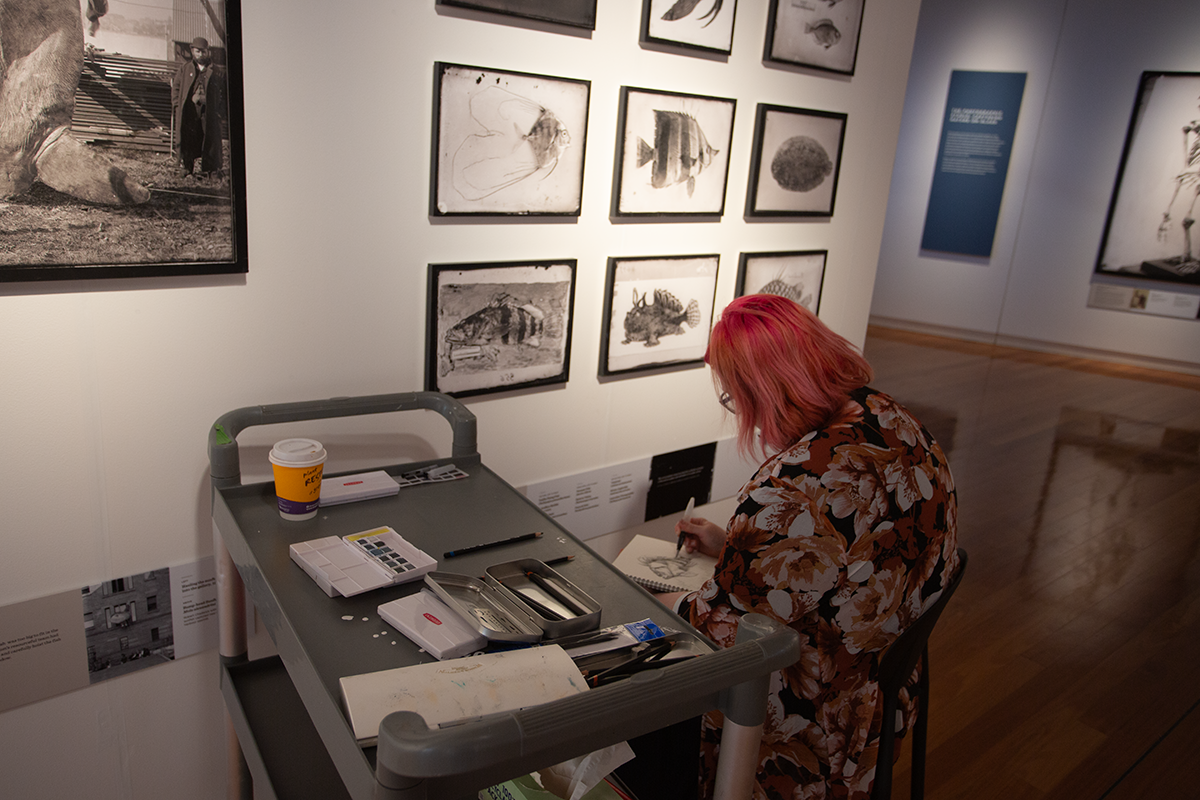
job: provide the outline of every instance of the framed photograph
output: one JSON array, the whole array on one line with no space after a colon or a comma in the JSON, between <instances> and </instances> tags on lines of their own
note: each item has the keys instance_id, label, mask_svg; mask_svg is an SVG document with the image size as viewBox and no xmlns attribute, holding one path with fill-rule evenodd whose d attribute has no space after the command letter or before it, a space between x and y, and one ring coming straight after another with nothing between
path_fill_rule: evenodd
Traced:
<instances>
[{"instance_id":1,"label":"framed photograph","mask_svg":"<svg viewBox=\"0 0 1200 800\"><path fill-rule=\"evenodd\" d=\"M723 215L736 100L622 86L621 90L612 214L616 216L703 215Z\"/></svg>"},{"instance_id":2,"label":"framed photograph","mask_svg":"<svg viewBox=\"0 0 1200 800\"><path fill-rule=\"evenodd\" d=\"M644 0L641 36L643 42L664 44L727 55L731 54L737 0Z\"/></svg>"},{"instance_id":3,"label":"framed photograph","mask_svg":"<svg viewBox=\"0 0 1200 800\"><path fill-rule=\"evenodd\" d=\"M769 0L769 13L764 58L768 62L784 63L850 75L854 74L865 0Z\"/></svg>"},{"instance_id":4,"label":"framed photograph","mask_svg":"<svg viewBox=\"0 0 1200 800\"><path fill-rule=\"evenodd\" d=\"M712 255L609 258L608 266L599 374L605 376L669 366L702 363L712 323L719 257Z\"/></svg>"},{"instance_id":5,"label":"framed photograph","mask_svg":"<svg viewBox=\"0 0 1200 800\"><path fill-rule=\"evenodd\" d=\"M545 215L576 216L580 215L590 82L437 62L435 66L434 117L437 125L432 162L430 213L434 216L473 215Z\"/></svg>"},{"instance_id":6,"label":"framed photograph","mask_svg":"<svg viewBox=\"0 0 1200 800\"><path fill-rule=\"evenodd\" d=\"M747 216L833 216L847 114L760 104L757 110L746 210Z\"/></svg>"},{"instance_id":7,"label":"framed photograph","mask_svg":"<svg viewBox=\"0 0 1200 800\"><path fill-rule=\"evenodd\" d=\"M433 264L429 265L426 374L425 389L460 397L561 383L568 381L576 265L575 259L556 261L505 262L470 264Z\"/></svg>"},{"instance_id":8,"label":"framed photograph","mask_svg":"<svg viewBox=\"0 0 1200 800\"><path fill-rule=\"evenodd\" d=\"M815 314L818 314L828 250L809 250L808 251L741 253L734 297L752 294L769 294L787 297Z\"/></svg>"},{"instance_id":9,"label":"framed photograph","mask_svg":"<svg viewBox=\"0 0 1200 800\"><path fill-rule=\"evenodd\" d=\"M522 18L557 23L590 30L595 30L597 0L437 0L438 5L487 11Z\"/></svg>"},{"instance_id":10,"label":"framed photograph","mask_svg":"<svg viewBox=\"0 0 1200 800\"><path fill-rule=\"evenodd\" d=\"M23 52L42 52L39 64L56 64L56 69L26 74L19 61L0 69L0 92L6 110L0 118L0 282L125 278L244 273L248 270L241 55L240 2L228 0L211 11L164 19L151 4L122 7L125 18L107 26L104 11L92 22L73 12L49 27L34 12L6 14L4 40L23 41ZM134 36L125 32L139 25L167 36Z\"/></svg>"},{"instance_id":11,"label":"framed photograph","mask_svg":"<svg viewBox=\"0 0 1200 800\"><path fill-rule=\"evenodd\" d=\"M1141 78L1110 203L1095 272L1142 276L1163 281L1200 284L1200 232L1192 229L1200 195L1200 73L1144 72Z\"/></svg>"}]
</instances>

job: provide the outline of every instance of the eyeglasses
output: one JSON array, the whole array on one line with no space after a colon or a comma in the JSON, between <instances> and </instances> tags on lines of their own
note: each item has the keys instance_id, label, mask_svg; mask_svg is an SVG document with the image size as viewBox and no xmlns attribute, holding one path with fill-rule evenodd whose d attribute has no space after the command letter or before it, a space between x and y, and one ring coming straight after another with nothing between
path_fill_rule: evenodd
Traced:
<instances>
[{"instance_id":1,"label":"eyeglasses","mask_svg":"<svg viewBox=\"0 0 1200 800\"><path fill-rule=\"evenodd\" d=\"M728 392L722 392L719 398L719 402L725 409L731 413L736 413L733 399Z\"/></svg>"}]
</instances>

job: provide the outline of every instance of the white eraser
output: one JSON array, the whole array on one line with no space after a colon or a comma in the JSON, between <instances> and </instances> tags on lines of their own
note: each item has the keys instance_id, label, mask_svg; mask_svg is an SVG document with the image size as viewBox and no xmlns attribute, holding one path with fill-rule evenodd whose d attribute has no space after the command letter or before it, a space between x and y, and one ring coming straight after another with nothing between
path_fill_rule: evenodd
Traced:
<instances>
[{"instance_id":1,"label":"white eraser","mask_svg":"<svg viewBox=\"0 0 1200 800\"><path fill-rule=\"evenodd\" d=\"M428 590L423 589L417 593L380 605L377 610L383 619L439 660L461 657L483 649L488 645L484 636L470 627L462 618Z\"/></svg>"},{"instance_id":2,"label":"white eraser","mask_svg":"<svg viewBox=\"0 0 1200 800\"><path fill-rule=\"evenodd\" d=\"M383 470L322 479L320 495L320 506L328 506L393 495L399 492L399 484Z\"/></svg>"}]
</instances>

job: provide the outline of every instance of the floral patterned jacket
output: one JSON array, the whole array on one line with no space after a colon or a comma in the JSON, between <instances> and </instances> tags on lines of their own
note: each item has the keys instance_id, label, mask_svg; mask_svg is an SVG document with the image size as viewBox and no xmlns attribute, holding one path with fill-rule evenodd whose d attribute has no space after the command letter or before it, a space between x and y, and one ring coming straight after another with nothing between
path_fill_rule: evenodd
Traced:
<instances>
[{"instance_id":1,"label":"floral patterned jacket","mask_svg":"<svg viewBox=\"0 0 1200 800\"><path fill-rule=\"evenodd\" d=\"M801 660L772 677L764 735L760 750L754 798L870 798L882 714L877 681L878 655L934 601L957 569L956 494L944 452L924 427L891 397L865 386L851 394L855 418L814 431L767 460L742 489L713 578L703 588L683 598L679 614L721 646L732 646L741 614L759 612L791 626L800 634ZM714 712L705 718L702 747L703 787L710 797L719 741L720 715Z\"/></svg>"}]
</instances>

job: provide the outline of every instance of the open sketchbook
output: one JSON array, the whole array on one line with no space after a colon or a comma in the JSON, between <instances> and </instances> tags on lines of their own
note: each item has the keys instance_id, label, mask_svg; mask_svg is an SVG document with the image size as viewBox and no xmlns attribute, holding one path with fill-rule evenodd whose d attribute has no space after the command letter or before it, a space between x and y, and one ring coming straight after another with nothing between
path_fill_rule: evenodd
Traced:
<instances>
[{"instance_id":1,"label":"open sketchbook","mask_svg":"<svg viewBox=\"0 0 1200 800\"><path fill-rule=\"evenodd\" d=\"M660 592L691 591L699 588L713 575L716 563L715 558L699 553L688 553L685 549L676 556L676 542L658 539L638 534L612 561L615 566L633 580L651 591Z\"/></svg>"}]
</instances>

